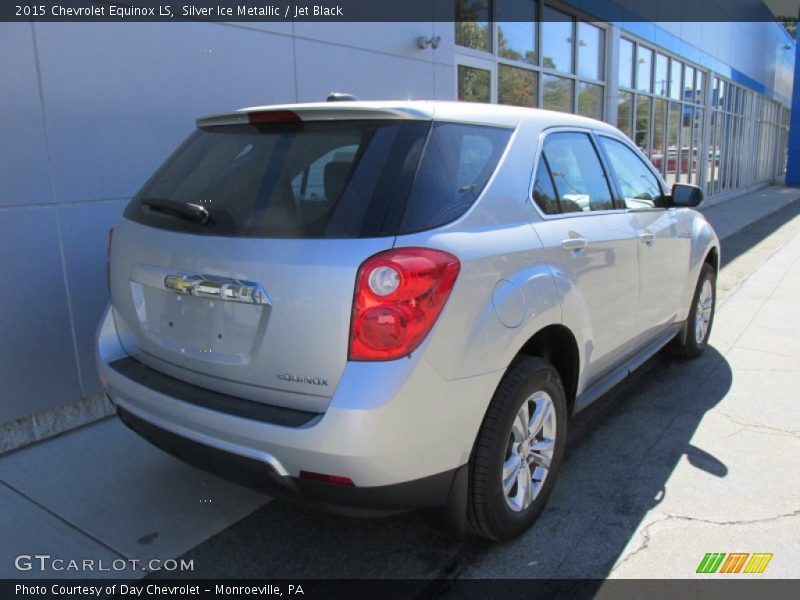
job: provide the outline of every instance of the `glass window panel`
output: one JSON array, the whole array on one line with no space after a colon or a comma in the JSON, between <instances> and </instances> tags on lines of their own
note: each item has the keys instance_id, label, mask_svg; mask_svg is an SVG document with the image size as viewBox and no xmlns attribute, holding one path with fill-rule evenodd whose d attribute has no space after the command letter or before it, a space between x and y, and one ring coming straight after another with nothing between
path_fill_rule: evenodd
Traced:
<instances>
[{"instance_id":1,"label":"glass window panel","mask_svg":"<svg viewBox=\"0 0 800 600\"><path fill-rule=\"evenodd\" d=\"M668 96L668 71L669 61L668 57L662 54L656 54L654 85L654 93L664 96Z\"/></svg>"},{"instance_id":2,"label":"glass window panel","mask_svg":"<svg viewBox=\"0 0 800 600\"><path fill-rule=\"evenodd\" d=\"M557 214L561 212L558 200L547 163L543 155L540 160L533 188L533 199L544 214Z\"/></svg>"},{"instance_id":3,"label":"glass window panel","mask_svg":"<svg viewBox=\"0 0 800 600\"><path fill-rule=\"evenodd\" d=\"M619 67L618 78L620 87L633 88L633 73L634 51L634 43L628 40L623 38L620 40L619 57Z\"/></svg>"},{"instance_id":4,"label":"glass window panel","mask_svg":"<svg viewBox=\"0 0 800 600\"><path fill-rule=\"evenodd\" d=\"M637 100L634 143L646 154L649 154L650 132L650 116L651 98L648 96L638 95Z\"/></svg>"},{"instance_id":5,"label":"glass window panel","mask_svg":"<svg viewBox=\"0 0 800 600\"><path fill-rule=\"evenodd\" d=\"M537 73L531 70L512 67L501 64L498 67L498 103L503 104L530 107L536 107Z\"/></svg>"},{"instance_id":6,"label":"glass window panel","mask_svg":"<svg viewBox=\"0 0 800 600\"><path fill-rule=\"evenodd\" d=\"M628 92L620 91L617 112L617 127L626 135L632 139L632 116L633 112L632 110L634 93Z\"/></svg>"},{"instance_id":7,"label":"glass window panel","mask_svg":"<svg viewBox=\"0 0 800 600\"><path fill-rule=\"evenodd\" d=\"M604 36L604 31L600 28L585 22L578 22L578 40L577 44L578 60L578 74L579 76L597 80L603 80Z\"/></svg>"},{"instance_id":8,"label":"glass window panel","mask_svg":"<svg viewBox=\"0 0 800 600\"><path fill-rule=\"evenodd\" d=\"M600 120L602 120L603 114L603 86L584 82L578 82L578 114Z\"/></svg>"},{"instance_id":9,"label":"glass window panel","mask_svg":"<svg viewBox=\"0 0 800 600\"><path fill-rule=\"evenodd\" d=\"M726 88L726 84L722 79L717 78L717 90L716 105L720 107L724 107L725 97L727 92Z\"/></svg>"},{"instance_id":10,"label":"glass window panel","mask_svg":"<svg viewBox=\"0 0 800 600\"><path fill-rule=\"evenodd\" d=\"M724 98L724 102L723 109L732 113L735 109L736 103L736 98L738 94L738 87L731 84L727 84L727 93Z\"/></svg>"},{"instance_id":11,"label":"glass window panel","mask_svg":"<svg viewBox=\"0 0 800 600\"><path fill-rule=\"evenodd\" d=\"M681 69L682 63L671 58L670 63L670 97L674 99L681 99L681 94L682 76Z\"/></svg>"},{"instance_id":12,"label":"glass window panel","mask_svg":"<svg viewBox=\"0 0 800 600\"><path fill-rule=\"evenodd\" d=\"M682 133L679 169L681 175L680 180L684 182L689 182L689 174L692 168L693 159L691 130L693 119L693 107L689 104L681 104L681 123Z\"/></svg>"},{"instance_id":13,"label":"glass window panel","mask_svg":"<svg viewBox=\"0 0 800 600\"><path fill-rule=\"evenodd\" d=\"M611 169L615 174L626 208L651 208L663 206L661 187L657 179L638 155L622 142L604 136L600 136L601 143L609 159Z\"/></svg>"},{"instance_id":14,"label":"glass window panel","mask_svg":"<svg viewBox=\"0 0 800 600\"><path fill-rule=\"evenodd\" d=\"M695 70L693 67L686 65L684 69L684 78L683 99L692 103L694 94L694 76Z\"/></svg>"},{"instance_id":15,"label":"glass window panel","mask_svg":"<svg viewBox=\"0 0 800 600\"><path fill-rule=\"evenodd\" d=\"M731 128L732 118L729 114L722 113L722 129L721 133L722 149L721 166L720 170L721 188L723 190L728 189L730 182L730 156L731 138L732 126Z\"/></svg>"},{"instance_id":16,"label":"glass window panel","mask_svg":"<svg viewBox=\"0 0 800 600\"><path fill-rule=\"evenodd\" d=\"M640 46L638 48L636 64L636 89L641 91L652 92L652 85L651 81L652 77L653 50Z\"/></svg>"},{"instance_id":17,"label":"glass window panel","mask_svg":"<svg viewBox=\"0 0 800 600\"><path fill-rule=\"evenodd\" d=\"M668 115L667 144L665 163L665 176L668 184L671 186L677 181L676 175L678 162L678 151L679 135L681 119L681 104L674 102L670 102Z\"/></svg>"},{"instance_id":18,"label":"glass window panel","mask_svg":"<svg viewBox=\"0 0 800 600\"><path fill-rule=\"evenodd\" d=\"M703 104L705 100L705 86L706 76L705 72L698 70L696 74L695 89L695 102Z\"/></svg>"},{"instance_id":19,"label":"glass window panel","mask_svg":"<svg viewBox=\"0 0 800 600\"><path fill-rule=\"evenodd\" d=\"M572 17L549 6L544 6L542 13L541 33L542 39L542 67L572 73L573 69L573 29L574 21Z\"/></svg>"},{"instance_id":20,"label":"glass window panel","mask_svg":"<svg viewBox=\"0 0 800 600\"><path fill-rule=\"evenodd\" d=\"M693 155L695 163L694 175L692 181L699 186L700 180L700 170L705 169L708 174L708 158L706 149L702 143L702 137L704 125L704 109L700 108L696 108L694 114L694 120L692 138Z\"/></svg>"},{"instance_id":21,"label":"glass window panel","mask_svg":"<svg viewBox=\"0 0 800 600\"><path fill-rule=\"evenodd\" d=\"M455 44L478 50L492 52L491 15L492 9L491 0L462 0L456 3L455 12Z\"/></svg>"},{"instance_id":22,"label":"glass window panel","mask_svg":"<svg viewBox=\"0 0 800 600\"><path fill-rule=\"evenodd\" d=\"M665 140L667 100L657 98L654 101L654 114L652 128L653 132L651 161L658 171L663 171L665 151Z\"/></svg>"},{"instance_id":23,"label":"glass window panel","mask_svg":"<svg viewBox=\"0 0 800 600\"><path fill-rule=\"evenodd\" d=\"M542 76L543 98L543 108L565 112L573 112L573 80L546 74Z\"/></svg>"},{"instance_id":24,"label":"glass window panel","mask_svg":"<svg viewBox=\"0 0 800 600\"><path fill-rule=\"evenodd\" d=\"M536 0L496 0L495 4L496 8L498 53L500 57L525 62L532 64L537 64L536 36L536 14L537 4Z\"/></svg>"},{"instance_id":25,"label":"glass window panel","mask_svg":"<svg viewBox=\"0 0 800 600\"><path fill-rule=\"evenodd\" d=\"M548 163L563 212L606 210L614 209L607 178L595 149L587 134L571 133L554 133L546 137L543 153Z\"/></svg>"},{"instance_id":26,"label":"glass window panel","mask_svg":"<svg viewBox=\"0 0 800 600\"><path fill-rule=\"evenodd\" d=\"M463 65L458 65L458 99L462 101L485 102L490 102L491 97L490 90L490 82L491 76L490 71Z\"/></svg>"},{"instance_id":27,"label":"glass window panel","mask_svg":"<svg viewBox=\"0 0 800 600\"><path fill-rule=\"evenodd\" d=\"M715 193L718 188L719 171L720 151L720 120L718 111L711 111L711 122L712 138L711 147L709 151L710 175L710 184L711 193Z\"/></svg>"}]
</instances>

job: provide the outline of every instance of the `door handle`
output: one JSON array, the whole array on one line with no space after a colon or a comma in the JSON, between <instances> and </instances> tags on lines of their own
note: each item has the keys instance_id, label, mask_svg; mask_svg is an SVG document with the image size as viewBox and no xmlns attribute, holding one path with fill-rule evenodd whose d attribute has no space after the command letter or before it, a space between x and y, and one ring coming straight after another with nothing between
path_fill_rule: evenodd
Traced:
<instances>
[{"instance_id":1,"label":"door handle","mask_svg":"<svg viewBox=\"0 0 800 600\"><path fill-rule=\"evenodd\" d=\"M580 237L573 238L569 238L562 240L561 244L563 249L575 251L581 249L587 247L587 239Z\"/></svg>"},{"instance_id":2,"label":"door handle","mask_svg":"<svg viewBox=\"0 0 800 600\"><path fill-rule=\"evenodd\" d=\"M646 244L652 244L655 239L655 234L651 232L647 231L642 231L644 232L639 233L639 237L642 242Z\"/></svg>"}]
</instances>

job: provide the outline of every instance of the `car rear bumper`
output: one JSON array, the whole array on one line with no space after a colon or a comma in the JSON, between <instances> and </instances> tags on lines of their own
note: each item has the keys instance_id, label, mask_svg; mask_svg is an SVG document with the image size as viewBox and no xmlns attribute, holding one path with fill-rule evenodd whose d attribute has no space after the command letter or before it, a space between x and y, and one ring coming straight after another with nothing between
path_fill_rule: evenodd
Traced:
<instances>
[{"instance_id":1,"label":"car rear bumper","mask_svg":"<svg viewBox=\"0 0 800 600\"><path fill-rule=\"evenodd\" d=\"M397 510L446 504L455 473L468 462L474 440L490 399L502 372L451 381L443 378L420 356L384 363L349 363L326 412L315 414L207 393L182 382L172 385L158 372L153 376L136 374L135 359L127 356L120 345L110 310L98 332L97 365L104 388L125 423L150 441L190 463L267 493L324 507L343 506L364 509ZM353 486L301 479L301 471L350 478Z\"/></svg>"},{"instance_id":2,"label":"car rear bumper","mask_svg":"<svg viewBox=\"0 0 800 600\"><path fill-rule=\"evenodd\" d=\"M416 480L384 486L360 487L335 484L289 476L280 474L273 463L244 456L192 440L156 426L118 406L118 415L126 426L159 448L194 466L238 484L286 500L297 502L330 511L356 515L384 511L400 511L420 507L435 507L445 505L448 501L458 468Z\"/></svg>"}]
</instances>

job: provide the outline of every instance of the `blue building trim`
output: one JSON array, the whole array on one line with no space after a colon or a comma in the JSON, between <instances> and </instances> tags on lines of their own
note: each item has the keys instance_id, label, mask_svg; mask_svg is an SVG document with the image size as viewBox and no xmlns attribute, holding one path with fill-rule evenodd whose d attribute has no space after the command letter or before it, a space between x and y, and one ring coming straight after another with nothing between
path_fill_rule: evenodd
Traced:
<instances>
[{"instance_id":1,"label":"blue building trim","mask_svg":"<svg viewBox=\"0 0 800 600\"><path fill-rule=\"evenodd\" d=\"M793 85L793 91L789 129L788 151L786 177L786 184L790 186L800 186L800 74L797 69L800 68L800 44L795 49L795 67Z\"/></svg>"},{"instance_id":2,"label":"blue building trim","mask_svg":"<svg viewBox=\"0 0 800 600\"><path fill-rule=\"evenodd\" d=\"M756 80L729 64L709 54L661 27L657 23L642 20L643 16L630 9L621 7L612 0L572 0L570 3L588 13L607 21L623 30L715 73L788 106L790 100L769 85ZM729 19L735 13L743 21L770 21L775 18L763 2L751 0L734 0L727 5ZM795 41L781 25L775 22L775 26L784 39L784 43L796 47ZM711 10L712 3L699 5L704 9ZM707 15L709 21L714 21Z\"/></svg>"}]
</instances>

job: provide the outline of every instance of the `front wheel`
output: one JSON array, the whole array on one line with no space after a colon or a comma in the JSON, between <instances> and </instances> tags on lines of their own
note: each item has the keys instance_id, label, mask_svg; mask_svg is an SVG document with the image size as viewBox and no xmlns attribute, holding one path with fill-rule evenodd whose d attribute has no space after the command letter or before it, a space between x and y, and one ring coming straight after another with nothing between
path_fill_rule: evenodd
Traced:
<instances>
[{"instance_id":1,"label":"front wheel","mask_svg":"<svg viewBox=\"0 0 800 600\"><path fill-rule=\"evenodd\" d=\"M530 527L543 509L551 492L564 451L567 420L566 400L559 374L551 364L541 358L525 357L516 361L509 369L493 397L478 435L470 464L468 514L470 527L477 534L493 540L507 540L520 534Z\"/></svg>"},{"instance_id":2,"label":"front wheel","mask_svg":"<svg viewBox=\"0 0 800 600\"><path fill-rule=\"evenodd\" d=\"M707 263L702 267L687 320L683 328L669 346L671 353L678 358L691 359L699 357L706 349L713 322L716 300L716 276L713 268Z\"/></svg>"}]
</instances>

